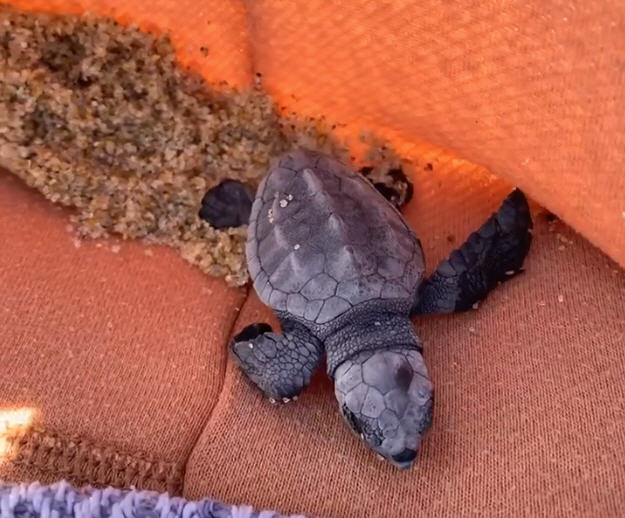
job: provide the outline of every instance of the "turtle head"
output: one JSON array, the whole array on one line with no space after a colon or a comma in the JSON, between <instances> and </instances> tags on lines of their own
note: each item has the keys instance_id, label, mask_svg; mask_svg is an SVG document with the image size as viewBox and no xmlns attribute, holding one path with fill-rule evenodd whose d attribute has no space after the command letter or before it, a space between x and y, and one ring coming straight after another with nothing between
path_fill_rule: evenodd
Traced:
<instances>
[{"instance_id":1,"label":"turtle head","mask_svg":"<svg viewBox=\"0 0 625 518\"><path fill-rule=\"evenodd\" d=\"M423 436L431 424L433 404L433 386L429 379L422 355L416 349L394 349L374 351L364 351L353 356L339 365L334 374L335 392L342 415L354 432L360 436L372 450L396 466L405 469L409 468L415 459Z\"/></svg>"}]
</instances>

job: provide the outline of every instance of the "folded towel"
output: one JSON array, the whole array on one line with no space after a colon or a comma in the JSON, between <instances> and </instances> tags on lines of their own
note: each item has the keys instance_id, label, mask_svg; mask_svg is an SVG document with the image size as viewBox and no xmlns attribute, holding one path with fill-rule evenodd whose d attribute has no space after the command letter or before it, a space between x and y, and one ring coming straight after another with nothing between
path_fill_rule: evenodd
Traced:
<instances>
[{"instance_id":1,"label":"folded towel","mask_svg":"<svg viewBox=\"0 0 625 518\"><path fill-rule=\"evenodd\" d=\"M150 491L124 490L112 488L98 489L90 487L76 488L63 481L52 485L0 483L0 518L290 518L273 511L257 511L246 505L232 505L209 499L193 501L178 497L172 497L167 494ZM290 515L291 518L308 518L302 515Z\"/></svg>"}]
</instances>

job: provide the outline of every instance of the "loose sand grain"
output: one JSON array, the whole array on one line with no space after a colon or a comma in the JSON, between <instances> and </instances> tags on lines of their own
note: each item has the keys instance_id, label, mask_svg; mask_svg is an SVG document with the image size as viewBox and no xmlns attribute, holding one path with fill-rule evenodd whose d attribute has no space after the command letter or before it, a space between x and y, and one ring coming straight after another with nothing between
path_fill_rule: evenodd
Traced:
<instances>
[{"instance_id":1,"label":"loose sand grain","mask_svg":"<svg viewBox=\"0 0 625 518\"><path fill-rule=\"evenodd\" d=\"M217 230L198 217L201 198L207 190L226 178L239 179L255 187L267 168L270 158L301 144L346 158L347 151L332 134L331 126L322 120L298 120L294 115L284 116L257 83L247 91L238 91L224 84L210 85L177 64L173 48L167 36L156 36L103 18L25 13L0 6L0 163L50 200L73 209L72 221L78 238L97 238L115 235L175 246L184 258L209 274L222 277L231 285L243 285L248 279L244 256L245 228ZM394 155L390 149L370 153L370 159L379 163Z\"/></svg>"}]
</instances>

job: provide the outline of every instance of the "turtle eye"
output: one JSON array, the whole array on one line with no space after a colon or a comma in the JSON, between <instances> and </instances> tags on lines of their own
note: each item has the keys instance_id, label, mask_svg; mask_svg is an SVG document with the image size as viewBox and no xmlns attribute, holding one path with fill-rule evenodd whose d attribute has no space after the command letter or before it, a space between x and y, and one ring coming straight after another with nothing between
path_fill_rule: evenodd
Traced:
<instances>
[{"instance_id":1,"label":"turtle eye","mask_svg":"<svg viewBox=\"0 0 625 518\"><path fill-rule=\"evenodd\" d=\"M343 415L351 427L357 434L362 435L362 429L359 422L354 414L348 407L346 404L343 404L341 410Z\"/></svg>"}]
</instances>

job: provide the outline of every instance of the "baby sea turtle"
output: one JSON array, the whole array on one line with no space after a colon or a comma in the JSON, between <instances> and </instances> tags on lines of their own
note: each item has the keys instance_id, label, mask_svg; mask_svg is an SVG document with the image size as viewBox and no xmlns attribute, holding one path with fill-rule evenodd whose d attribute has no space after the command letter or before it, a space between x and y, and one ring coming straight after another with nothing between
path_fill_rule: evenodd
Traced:
<instances>
[{"instance_id":1,"label":"baby sea turtle","mask_svg":"<svg viewBox=\"0 0 625 518\"><path fill-rule=\"evenodd\" d=\"M515 189L491 217L424 281L424 257L420 242L401 215L366 178L335 159L310 150L297 149L275 160L258 188L250 214L246 252L250 275L259 298L277 314L283 333L275 333L267 323L249 325L232 340L231 348L245 374L274 402L294 400L310 380L325 352L328 374L333 381L340 411L353 431L363 439L370 448L395 465L405 469L413 465L422 437L432 422L433 388L422 354L422 344L413 328L410 317L417 314L448 313L469 309L486 296L490 290L519 272L530 246L532 223L526 197Z\"/></svg>"}]
</instances>

